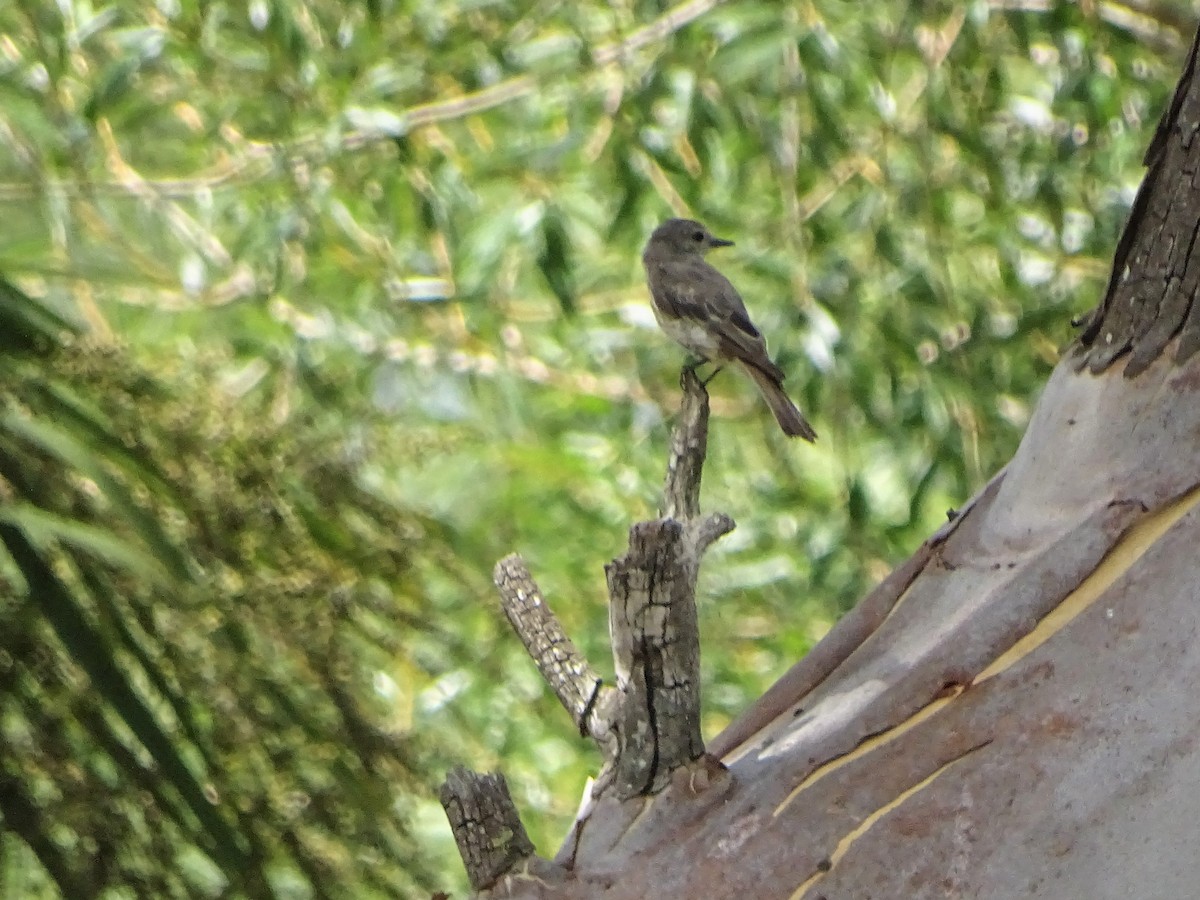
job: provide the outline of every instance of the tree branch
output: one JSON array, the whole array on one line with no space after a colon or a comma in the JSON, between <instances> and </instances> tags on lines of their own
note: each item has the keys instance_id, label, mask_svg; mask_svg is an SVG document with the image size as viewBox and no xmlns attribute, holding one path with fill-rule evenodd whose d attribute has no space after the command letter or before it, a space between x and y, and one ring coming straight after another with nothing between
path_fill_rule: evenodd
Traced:
<instances>
[{"instance_id":1,"label":"tree branch","mask_svg":"<svg viewBox=\"0 0 1200 900\"><path fill-rule=\"evenodd\" d=\"M534 848L523 826L503 776L497 773L479 774L458 766L448 773L439 793L439 798L448 818L473 889L478 891L489 887L518 863L532 856Z\"/></svg>"},{"instance_id":2,"label":"tree branch","mask_svg":"<svg viewBox=\"0 0 1200 900\"><path fill-rule=\"evenodd\" d=\"M539 589L520 555L512 554L499 561L494 568L493 580L501 596L501 604L508 620L538 667L541 674L572 718L581 735L590 736L602 743L608 739L608 729L596 715L605 689L601 678L574 645L543 598Z\"/></svg>"},{"instance_id":3,"label":"tree branch","mask_svg":"<svg viewBox=\"0 0 1200 900\"><path fill-rule=\"evenodd\" d=\"M694 597L694 578L684 540L684 526L671 518L636 524L631 530L628 554L606 566L610 596L610 623L618 689L622 695L615 727L620 745L614 769L614 788L621 799L661 790L673 770L703 755L704 748L700 733L699 635Z\"/></svg>"},{"instance_id":4,"label":"tree branch","mask_svg":"<svg viewBox=\"0 0 1200 900\"><path fill-rule=\"evenodd\" d=\"M706 457L708 429L709 401L706 390L692 370L684 369L680 382L684 392L681 400L680 413L673 431L660 514L665 517L684 521L697 518L700 514L699 497L703 466Z\"/></svg>"}]
</instances>

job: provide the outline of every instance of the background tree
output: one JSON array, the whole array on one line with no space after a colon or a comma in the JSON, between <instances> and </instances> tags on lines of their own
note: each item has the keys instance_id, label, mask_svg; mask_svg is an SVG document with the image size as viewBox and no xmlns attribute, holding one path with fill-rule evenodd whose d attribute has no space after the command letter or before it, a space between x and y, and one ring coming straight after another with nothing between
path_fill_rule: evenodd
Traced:
<instances>
[{"instance_id":1,"label":"background tree","mask_svg":"<svg viewBox=\"0 0 1200 900\"><path fill-rule=\"evenodd\" d=\"M1192 25L1172 7L1049 7L815 3L783 12L752 3L513 5L374 3L9 5L0 10L1 267L20 291L8 295L10 315L31 316L22 295L89 335L60 352L29 347L6 363L6 546L8 679L24 687L5 694L3 877L31 896L88 885L183 885L175 860L198 852L216 890L248 891L180 791L188 779L277 797L253 750L293 723L274 770L339 780L373 758L346 733L346 708L389 737L387 780L399 808L382 895L416 891L398 874L421 871L411 846L440 846L428 869L458 873L433 787L450 762L505 768L539 848L556 844L593 765L495 615L487 576L496 557L520 549L590 656L600 658L605 613L599 566L618 552L625 525L652 513L680 355L649 321L636 254L650 226L671 212L696 214L739 243L727 262L823 440L814 451L785 445L744 384L717 379L706 505L734 513L740 529L714 551L702 588L708 735L716 732L1011 454L1037 391L1071 333L1065 321L1092 306L1134 194L1149 119L1162 106ZM366 819L386 819L394 807L355 812L281 803L255 821L263 871L287 863L271 890L372 877ZM36 559L47 565L88 626L88 641L70 643L28 578ZM114 805L173 814L174 827L116 833L84 818L102 785ZM229 691L245 700L247 737L218 755L213 730ZM99 835L119 848L106 875L53 868ZM122 675L125 699L96 687L86 648ZM222 801L226 843L248 854L252 830ZM247 653L237 631L290 635L277 654ZM157 731L187 764L163 775ZM344 623L335 585L349 591L363 622ZM348 653L354 706L336 691ZM353 629L368 630L376 651L359 653ZM61 327L41 321L42 345L57 343ZM288 846L286 822L316 831ZM105 577L90 584L77 569L90 561ZM168 609L173 624L136 618ZM251 508L218 516L237 497Z\"/></svg>"}]
</instances>

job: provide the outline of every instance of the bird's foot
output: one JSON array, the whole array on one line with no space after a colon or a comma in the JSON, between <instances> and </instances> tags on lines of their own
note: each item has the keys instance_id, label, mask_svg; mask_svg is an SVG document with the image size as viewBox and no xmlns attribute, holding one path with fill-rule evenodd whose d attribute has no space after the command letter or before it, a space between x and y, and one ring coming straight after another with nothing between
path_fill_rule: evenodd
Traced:
<instances>
[{"instance_id":1,"label":"bird's foot","mask_svg":"<svg viewBox=\"0 0 1200 900\"><path fill-rule=\"evenodd\" d=\"M707 377L702 377L697 374L697 369L704 365L708 365L711 361L705 358L699 357L693 357L684 365L681 372L680 383L681 387L685 387L685 381L690 377L695 378L701 387L707 387L708 383L721 371L722 365L717 365Z\"/></svg>"}]
</instances>

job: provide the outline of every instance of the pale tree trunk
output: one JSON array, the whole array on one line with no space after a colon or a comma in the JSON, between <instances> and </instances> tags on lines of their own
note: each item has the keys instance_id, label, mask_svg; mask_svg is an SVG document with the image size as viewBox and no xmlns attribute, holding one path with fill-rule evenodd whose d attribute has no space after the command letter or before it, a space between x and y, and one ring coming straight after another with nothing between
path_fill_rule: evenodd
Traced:
<instances>
[{"instance_id":1,"label":"pale tree trunk","mask_svg":"<svg viewBox=\"0 0 1200 900\"><path fill-rule=\"evenodd\" d=\"M706 767L686 768L653 795L626 798L607 791L588 803L554 863L511 872L494 884L492 896L576 898L805 898L809 900L1048 897L1075 900L1200 898L1200 380L1200 246L1200 81L1194 44L1177 91L1147 154L1148 173L1119 247L1107 295L1084 325L1080 340L1051 376L1016 456L957 516L842 620L828 637L710 746Z\"/></svg>"}]
</instances>

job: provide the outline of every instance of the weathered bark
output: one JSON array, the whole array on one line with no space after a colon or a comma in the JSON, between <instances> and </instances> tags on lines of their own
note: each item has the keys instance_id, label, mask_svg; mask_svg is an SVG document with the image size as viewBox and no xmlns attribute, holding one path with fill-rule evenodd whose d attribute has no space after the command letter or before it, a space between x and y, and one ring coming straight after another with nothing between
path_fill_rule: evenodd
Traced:
<instances>
[{"instance_id":1,"label":"weathered bark","mask_svg":"<svg viewBox=\"0 0 1200 900\"><path fill-rule=\"evenodd\" d=\"M1194 302L1200 286L1200 257L1196 245L1200 230L1196 212L1200 207L1200 144L1194 141L1200 126L1200 94L1195 89L1198 44L1194 42L1172 101L1164 112L1143 160L1148 170L1138 191L1130 217L1115 254L1112 274L1103 300L1087 318L1075 350L1079 365L1098 373L1128 354L1124 374L1136 378L1175 338L1174 358L1182 364L1200 348L1200 305Z\"/></svg>"},{"instance_id":2,"label":"weathered bark","mask_svg":"<svg viewBox=\"0 0 1200 900\"><path fill-rule=\"evenodd\" d=\"M621 745L612 770L613 786L621 800L654 792L666 785L673 770L700 757L705 752L700 732L700 645L694 592L697 561L696 552L688 546L686 526L670 518L640 523L630 530L629 553L606 566L610 598L610 625L617 680L624 696L614 727Z\"/></svg>"},{"instance_id":3,"label":"weathered bark","mask_svg":"<svg viewBox=\"0 0 1200 900\"><path fill-rule=\"evenodd\" d=\"M449 773L440 791L440 799L454 834L472 886L478 890L488 887L517 864L533 856L533 846L524 829L503 776L496 774L480 775L458 766Z\"/></svg>"},{"instance_id":4,"label":"weathered bark","mask_svg":"<svg viewBox=\"0 0 1200 900\"><path fill-rule=\"evenodd\" d=\"M494 578L508 620L582 735L593 738L604 755L604 766L585 800L580 821L587 821L595 802L632 809L626 802L651 795L682 779L696 793L721 780L723 765L705 753L700 731L700 649L695 596L700 560L707 547L735 526L725 514L700 515L699 496L703 464L707 449L708 395L693 371L683 371L683 400L672 438L660 518L631 527L628 553L605 567L610 595L610 627L617 684L607 686L569 639L519 555L503 558L495 567ZM440 794L472 884L478 890L503 878L502 890L549 890L562 879L563 867L534 856L502 778L476 775L458 767L448 775ZM574 846L579 834L573 832L567 847Z\"/></svg>"},{"instance_id":5,"label":"weathered bark","mask_svg":"<svg viewBox=\"0 0 1200 900\"><path fill-rule=\"evenodd\" d=\"M1119 247L1109 292L1088 321L1075 354L1057 366L1010 465L714 744L727 767L680 770L662 793L630 804L607 796L584 810L558 860L570 874L557 886L502 880L493 896L576 898L785 897L836 900L964 897L1183 898L1196 896L1200 875L1196 825L1200 811L1200 553L1200 314L1193 298L1200 285L1200 191L1193 176L1200 171L1200 81L1194 45L1179 87L1147 154L1149 172Z\"/></svg>"},{"instance_id":6,"label":"weathered bark","mask_svg":"<svg viewBox=\"0 0 1200 900\"><path fill-rule=\"evenodd\" d=\"M602 712L603 683L598 674L577 649L547 605L523 560L514 553L497 563L492 577L501 595L501 605L511 625L538 667L541 674L572 718L581 735L590 736L604 747L611 739L611 734Z\"/></svg>"}]
</instances>

